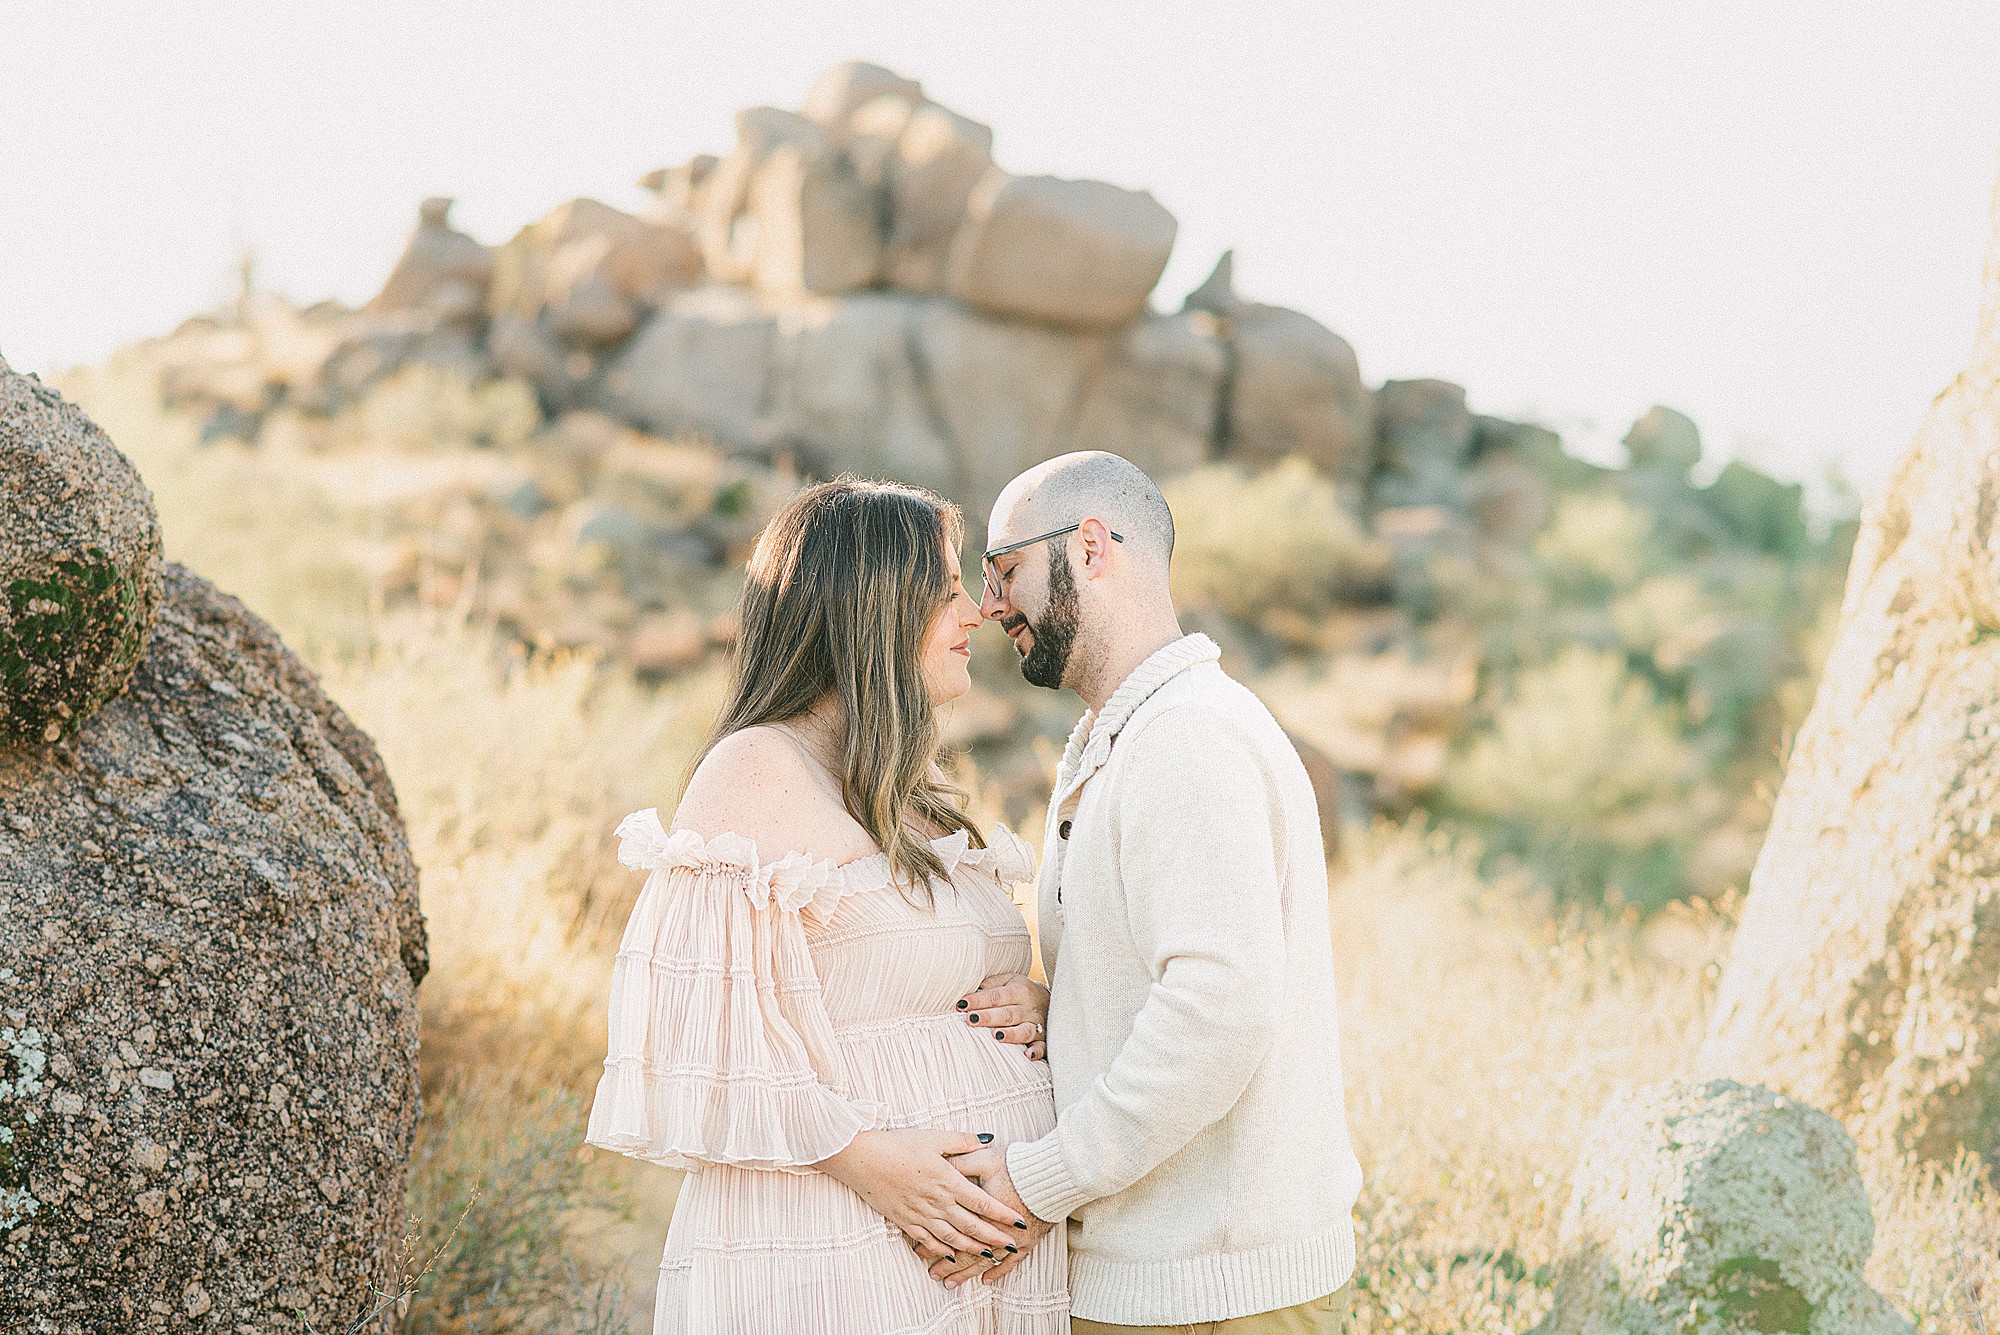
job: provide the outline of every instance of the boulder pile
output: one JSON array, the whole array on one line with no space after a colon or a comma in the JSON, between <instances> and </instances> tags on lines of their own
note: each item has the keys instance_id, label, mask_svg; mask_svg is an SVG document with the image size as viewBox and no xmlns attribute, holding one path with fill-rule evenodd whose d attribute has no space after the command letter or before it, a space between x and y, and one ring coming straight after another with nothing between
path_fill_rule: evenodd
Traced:
<instances>
[{"instance_id":1,"label":"boulder pile","mask_svg":"<svg viewBox=\"0 0 2000 1335\"><path fill-rule=\"evenodd\" d=\"M333 412L400 367L418 362L528 381L551 412L586 407L648 432L703 436L732 451L791 457L808 473L884 473L947 491L975 513L1022 467L1072 447L1112 448L1164 476L1224 457L1257 467L1296 454L1327 471L1360 503L1377 471L1374 403L1349 344L1300 312L1243 300L1231 290L1229 256L1178 312L1149 305L1176 238L1175 217L1147 193L1096 181L1013 174L994 163L992 130L930 100L916 81L854 61L822 75L797 111L757 106L737 114L734 148L646 176L655 201L642 217L587 198L571 201L492 249L451 227L448 199L424 200L418 227L379 295L358 313L322 307L291 315L274 335L195 320L166 342L168 399L205 408L215 434L254 436L257 416L281 405Z\"/></svg>"},{"instance_id":2,"label":"boulder pile","mask_svg":"<svg viewBox=\"0 0 2000 1335\"><path fill-rule=\"evenodd\" d=\"M50 389L0 367L0 708L0 1105L0 1329L87 1335L110 1330L388 1330L371 1289L399 1284L406 1166L418 1108L416 987L428 964L415 875L389 780L373 747L269 628L233 599L160 556L160 534L145 487L103 434Z\"/></svg>"}]
</instances>

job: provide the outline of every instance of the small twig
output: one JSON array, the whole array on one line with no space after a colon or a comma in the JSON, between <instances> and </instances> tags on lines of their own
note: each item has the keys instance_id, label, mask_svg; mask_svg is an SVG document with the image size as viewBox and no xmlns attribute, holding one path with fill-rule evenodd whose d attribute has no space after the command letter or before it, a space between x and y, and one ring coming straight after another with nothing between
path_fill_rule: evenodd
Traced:
<instances>
[{"instance_id":1,"label":"small twig","mask_svg":"<svg viewBox=\"0 0 2000 1335\"><path fill-rule=\"evenodd\" d=\"M476 1181L469 1191L467 1201L449 1233L432 1252L422 1267L413 1275L406 1274L398 1291L393 1294L371 1284L371 1291L380 1301L347 1330L346 1335L356 1335L389 1308L413 1296L455 1240L480 1193ZM316 1330L308 1319L305 1326L309 1335L317 1335ZM13 1328L0 1328L0 1335Z\"/></svg>"},{"instance_id":2,"label":"small twig","mask_svg":"<svg viewBox=\"0 0 2000 1335\"><path fill-rule=\"evenodd\" d=\"M1972 1321L1980 1335L1993 1335L1985 1317L1978 1277L1970 1271L1959 1230L1954 1227L1952 1244L1958 1270L1954 1289L1963 1289L1971 1314Z\"/></svg>"}]
</instances>

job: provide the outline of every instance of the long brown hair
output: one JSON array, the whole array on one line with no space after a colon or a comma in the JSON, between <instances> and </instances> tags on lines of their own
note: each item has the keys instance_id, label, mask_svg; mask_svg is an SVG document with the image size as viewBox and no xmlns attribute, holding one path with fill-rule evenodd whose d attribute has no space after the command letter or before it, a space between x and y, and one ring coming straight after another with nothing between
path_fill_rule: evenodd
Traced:
<instances>
[{"instance_id":1,"label":"long brown hair","mask_svg":"<svg viewBox=\"0 0 2000 1335\"><path fill-rule=\"evenodd\" d=\"M951 595L945 553L962 539L962 518L957 506L917 486L843 478L808 487L765 526L747 566L730 690L707 746L743 728L798 719L829 693L838 693L845 707L843 798L847 810L884 851L904 891L925 890L944 866L920 831L966 831L975 846L985 847L983 835L962 808L964 794L938 777L939 729L922 673L922 645L936 615Z\"/></svg>"}]
</instances>

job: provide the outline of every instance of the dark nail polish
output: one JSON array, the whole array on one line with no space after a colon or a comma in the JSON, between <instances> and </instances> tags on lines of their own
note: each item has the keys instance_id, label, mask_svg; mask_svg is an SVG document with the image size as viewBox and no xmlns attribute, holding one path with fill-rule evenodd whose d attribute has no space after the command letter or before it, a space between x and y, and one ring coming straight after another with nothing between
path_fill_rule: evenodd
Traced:
<instances>
[{"instance_id":1,"label":"dark nail polish","mask_svg":"<svg viewBox=\"0 0 2000 1335\"><path fill-rule=\"evenodd\" d=\"M978 1133L977 1138L982 1145L989 1144L995 1139L993 1133Z\"/></svg>"},{"instance_id":2,"label":"dark nail polish","mask_svg":"<svg viewBox=\"0 0 2000 1335\"><path fill-rule=\"evenodd\" d=\"M1010 1253L1018 1253L1018 1248L1011 1244L1007 1244L1004 1249Z\"/></svg>"},{"instance_id":3,"label":"dark nail polish","mask_svg":"<svg viewBox=\"0 0 2000 1335\"><path fill-rule=\"evenodd\" d=\"M957 1009L961 1011L968 1010L969 1002L965 1000L961 1000L957 1002Z\"/></svg>"},{"instance_id":4,"label":"dark nail polish","mask_svg":"<svg viewBox=\"0 0 2000 1335\"><path fill-rule=\"evenodd\" d=\"M995 1029L994 1032L996 1040L1005 1041L1004 1035L1004 1031L1000 1029Z\"/></svg>"},{"instance_id":5,"label":"dark nail polish","mask_svg":"<svg viewBox=\"0 0 2000 1335\"><path fill-rule=\"evenodd\" d=\"M995 1259L993 1252L989 1249L983 1249L981 1255L985 1258L990 1260Z\"/></svg>"},{"instance_id":6,"label":"dark nail polish","mask_svg":"<svg viewBox=\"0 0 2000 1335\"><path fill-rule=\"evenodd\" d=\"M953 1264L957 1263L958 1259L955 1253L949 1255L949 1259Z\"/></svg>"},{"instance_id":7,"label":"dark nail polish","mask_svg":"<svg viewBox=\"0 0 2000 1335\"><path fill-rule=\"evenodd\" d=\"M976 1023L980 1017L977 1013L973 1013L968 1016L969 1021Z\"/></svg>"},{"instance_id":8,"label":"dark nail polish","mask_svg":"<svg viewBox=\"0 0 2000 1335\"><path fill-rule=\"evenodd\" d=\"M1024 1230L1028 1227L1025 1221L1018 1220L1014 1222L1013 1227L1019 1230Z\"/></svg>"}]
</instances>

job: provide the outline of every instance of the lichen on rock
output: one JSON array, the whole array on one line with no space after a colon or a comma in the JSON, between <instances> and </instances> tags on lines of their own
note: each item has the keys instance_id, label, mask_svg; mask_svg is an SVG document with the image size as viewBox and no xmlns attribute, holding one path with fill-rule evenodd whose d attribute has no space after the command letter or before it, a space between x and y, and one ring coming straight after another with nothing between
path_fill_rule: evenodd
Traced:
<instances>
[{"instance_id":1,"label":"lichen on rock","mask_svg":"<svg viewBox=\"0 0 2000 1335\"><path fill-rule=\"evenodd\" d=\"M1764 1088L1716 1080L1672 1082L1622 1093L1599 1114L1583 1150L1560 1234L1562 1251L1553 1310L1534 1335L1732 1335L1737 1332L1796 1332L1800 1335L1915 1335L1912 1327L1862 1278L1875 1236L1872 1212L1856 1163L1854 1142L1832 1117Z\"/></svg>"},{"instance_id":2,"label":"lichen on rock","mask_svg":"<svg viewBox=\"0 0 2000 1335\"><path fill-rule=\"evenodd\" d=\"M150 494L136 471L94 423L36 378L16 374L0 359L0 578L0 744L51 744L73 734L124 685L143 655L159 596L162 539Z\"/></svg>"},{"instance_id":3,"label":"lichen on rock","mask_svg":"<svg viewBox=\"0 0 2000 1335\"><path fill-rule=\"evenodd\" d=\"M24 1157L26 1139L41 1119L34 1098L42 1092L47 1059L42 1033L28 1025L26 1012L8 1007L7 989L17 981L12 970L0 967L0 1234L5 1234L35 1216L41 1204L28 1188Z\"/></svg>"}]
</instances>

